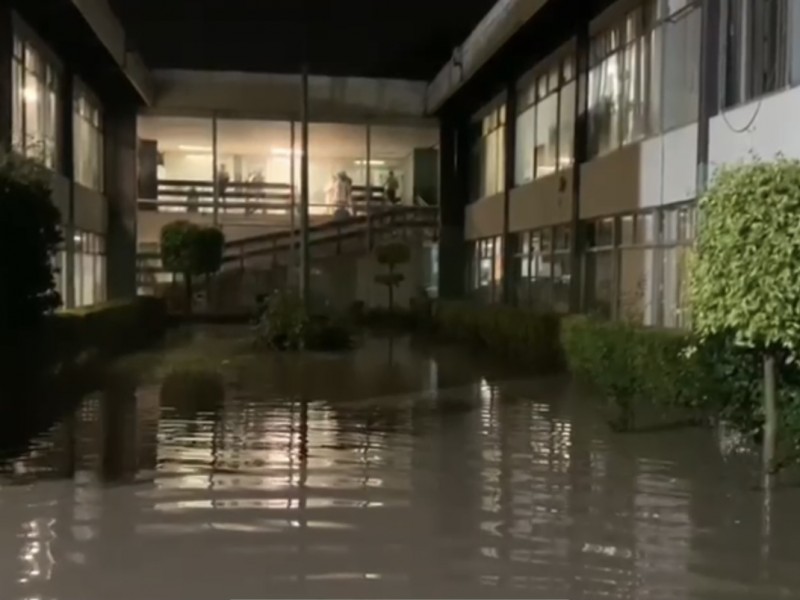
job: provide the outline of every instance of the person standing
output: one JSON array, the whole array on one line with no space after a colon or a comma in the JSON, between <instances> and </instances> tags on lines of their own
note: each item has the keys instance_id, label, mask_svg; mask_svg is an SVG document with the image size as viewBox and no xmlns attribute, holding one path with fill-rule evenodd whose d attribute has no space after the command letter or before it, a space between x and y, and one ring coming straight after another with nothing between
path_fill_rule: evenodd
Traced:
<instances>
[{"instance_id":1,"label":"person standing","mask_svg":"<svg viewBox=\"0 0 800 600\"><path fill-rule=\"evenodd\" d=\"M384 191L386 197L391 204L396 204L399 200L398 196L399 182L392 169L390 170L384 183Z\"/></svg>"}]
</instances>

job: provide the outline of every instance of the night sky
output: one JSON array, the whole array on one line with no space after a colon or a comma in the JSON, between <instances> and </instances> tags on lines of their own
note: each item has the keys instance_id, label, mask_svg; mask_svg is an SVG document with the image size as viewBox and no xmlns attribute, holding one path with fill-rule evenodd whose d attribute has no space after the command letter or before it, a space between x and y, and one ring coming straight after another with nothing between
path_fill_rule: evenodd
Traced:
<instances>
[{"instance_id":1,"label":"night sky","mask_svg":"<svg viewBox=\"0 0 800 600\"><path fill-rule=\"evenodd\" d=\"M299 71L305 54L304 33L308 32L308 56L311 72L315 74L431 79L451 56L454 46L459 45L494 4L494 0L110 0L128 31L132 47L139 51L150 68L211 69L295 73Z\"/></svg>"}]
</instances>

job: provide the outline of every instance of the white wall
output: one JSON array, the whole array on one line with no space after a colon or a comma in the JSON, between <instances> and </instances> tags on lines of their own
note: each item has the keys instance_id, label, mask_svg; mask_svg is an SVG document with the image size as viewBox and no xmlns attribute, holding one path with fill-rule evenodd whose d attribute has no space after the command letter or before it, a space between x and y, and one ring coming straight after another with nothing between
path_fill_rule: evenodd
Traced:
<instances>
[{"instance_id":1,"label":"white wall","mask_svg":"<svg viewBox=\"0 0 800 600\"><path fill-rule=\"evenodd\" d=\"M698 125L694 123L689 125L646 140L641 144L639 204L640 208L653 207L692 199L696 196L697 166L697 145Z\"/></svg>"},{"instance_id":2,"label":"white wall","mask_svg":"<svg viewBox=\"0 0 800 600\"><path fill-rule=\"evenodd\" d=\"M751 160L754 155L766 160L774 158L779 154L793 158L800 158L800 137L796 132L797 116L800 112L800 87L764 97L759 100L737 107L713 118L710 124L710 166L712 173L715 168L727 163L734 163Z\"/></svg>"}]
</instances>

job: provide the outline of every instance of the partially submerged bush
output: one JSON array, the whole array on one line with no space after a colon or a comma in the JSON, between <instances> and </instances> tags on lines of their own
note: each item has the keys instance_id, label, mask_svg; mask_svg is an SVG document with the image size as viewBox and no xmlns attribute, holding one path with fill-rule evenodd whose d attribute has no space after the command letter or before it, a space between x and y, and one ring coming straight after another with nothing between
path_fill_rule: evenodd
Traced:
<instances>
[{"instance_id":1,"label":"partially submerged bush","mask_svg":"<svg viewBox=\"0 0 800 600\"><path fill-rule=\"evenodd\" d=\"M256 326L256 338L260 345L277 350L326 350L333 351L349 348L352 343L352 337L345 320L326 314L311 314L298 294L292 291L279 291L266 298L259 311Z\"/></svg>"}]
</instances>

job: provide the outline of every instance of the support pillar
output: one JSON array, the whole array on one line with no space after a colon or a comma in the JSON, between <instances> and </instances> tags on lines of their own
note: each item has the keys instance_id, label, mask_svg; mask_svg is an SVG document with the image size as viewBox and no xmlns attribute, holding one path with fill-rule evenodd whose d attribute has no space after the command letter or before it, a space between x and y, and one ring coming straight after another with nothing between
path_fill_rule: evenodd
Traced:
<instances>
[{"instance_id":1,"label":"support pillar","mask_svg":"<svg viewBox=\"0 0 800 600\"><path fill-rule=\"evenodd\" d=\"M105 115L105 178L108 203L107 252L107 293L109 300L130 298L136 295L137 251L137 136L136 106L121 106Z\"/></svg>"},{"instance_id":2,"label":"support pillar","mask_svg":"<svg viewBox=\"0 0 800 600\"><path fill-rule=\"evenodd\" d=\"M458 299L463 297L466 291L465 279L466 273L464 227L465 223L466 169L468 165L468 154L463 153L465 146L468 153L468 139L453 121L445 120L441 123L440 134L440 157L439 250L439 296L444 299Z\"/></svg>"},{"instance_id":3,"label":"support pillar","mask_svg":"<svg viewBox=\"0 0 800 600\"><path fill-rule=\"evenodd\" d=\"M371 128L369 123L366 124L366 164L365 168L366 176L366 184L365 188L366 198L367 232L366 238L367 242L367 252L371 251L374 242L373 237L372 206L371 164Z\"/></svg>"},{"instance_id":4,"label":"support pillar","mask_svg":"<svg viewBox=\"0 0 800 600\"><path fill-rule=\"evenodd\" d=\"M698 115L697 162L697 198L704 194L709 180L710 119L719 111L719 63L721 8L720 0L703 0L701 7L701 38L700 81Z\"/></svg>"},{"instance_id":5,"label":"support pillar","mask_svg":"<svg viewBox=\"0 0 800 600\"><path fill-rule=\"evenodd\" d=\"M11 9L7 2L0 5L0 152L7 152L11 150L13 137L12 130L13 126L12 81L13 40L13 27Z\"/></svg>"},{"instance_id":6,"label":"support pillar","mask_svg":"<svg viewBox=\"0 0 800 600\"><path fill-rule=\"evenodd\" d=\"M571 312L581 312L584 307L583 283L585 279L583 275L583 256L586 244L585 227L582 226L580 210L581 182L581 167L587 161L588 141L588 83L586 74L588 70L590 45L589 25L590 17L588 7L580 11L576 35L576 62L575 109L574 120L575 124L573 146L574 161L572 172L571 229L572 246L571 251L571 266L570 307Z\"/></svg>"},{"instance_id":7,"label":"support pillar","mask_svg":"<svg viewBox=\"0 0 800 600\"><path fill-rule=\"evenodd\" d=\"M309 298L310 272L309 229L309 98L308 75L308 65L303 65L302 78L302 92L301 111L302 115L301 138L301 199L300 222L300 276L299 280L300 294L304 301L308 302Z\"/></svg>"},{"instance_id":8,"label":"support pillar","mask_svg":"<svg viewBox=\"0 0 800 600\"><path fill-rule=\"evenodd\" d=\"M62 214L62 219L66 260L66 288L63 292L62 302L65 308L73 308L77 305L75 258L75 197L74 166L75 162L74 151L74 120L73 116L74 86L74 77L71 71L67 69L62 75L59 81L60 88L59 117L57 130L60 153L56 160L58 161L57 170L69 181L67 208L67 214Z\"/></svg>"},{"instance_id":9,"label":"support pillar","mask_svg":"<svg viewBox=\"0 0 800 600\"><path fill-rule=\"evenodd\" d=\"M515 183L516 139L517 100L516 83L511 79L507 84L506 93L507 97L506 106L505 133L504 137L505 143L503 226L502 235L503 245L502 266L503 264L502 302L508 304L516 304L516 282L519 275L517 270L513 268L515 255L518 249L512 243L512 236L510 232L510 195Z\"/></svg>"}]
</instances>

